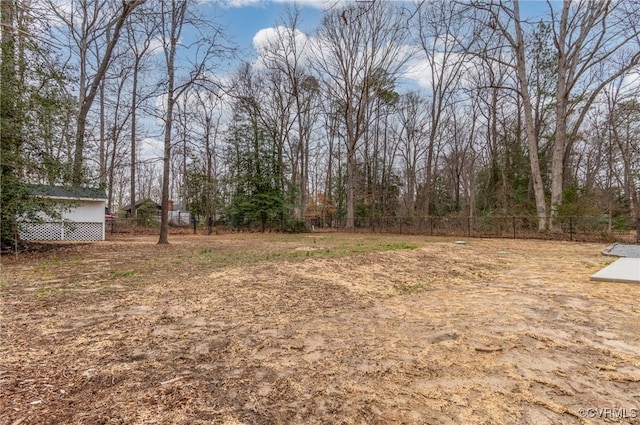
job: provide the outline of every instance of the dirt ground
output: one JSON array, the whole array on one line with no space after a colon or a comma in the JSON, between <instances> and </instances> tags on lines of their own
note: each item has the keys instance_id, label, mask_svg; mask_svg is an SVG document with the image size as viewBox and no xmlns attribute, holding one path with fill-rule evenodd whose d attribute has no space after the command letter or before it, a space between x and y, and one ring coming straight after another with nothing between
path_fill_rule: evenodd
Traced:
<instances>
[{"instance_id":1,"label":"dirt ground","mask_svg":"<svg viewBox=\"0 0 640 425\"><path fill-rule=\"evenodd\" d=\"M3 256L0 292L0 424L518 424L640 423L640 285L590 282L589 276L614 260L601 254L606 245L526 240L468 239L464 245L448 238L346 234L265 235L229 234L209 236L171 236L169 246L158 246L156 237L121 237L101 243L66 244L52 251Z\"/></svg>"}]
</instances>

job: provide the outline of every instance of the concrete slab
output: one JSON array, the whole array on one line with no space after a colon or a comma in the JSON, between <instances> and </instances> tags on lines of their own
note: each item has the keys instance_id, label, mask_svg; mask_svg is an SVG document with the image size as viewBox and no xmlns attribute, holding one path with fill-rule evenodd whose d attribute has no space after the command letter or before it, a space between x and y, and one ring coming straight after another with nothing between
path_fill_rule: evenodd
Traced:
<instances>
[{"instance_id":1,"label":"concrete slab","mask_svg":"<svg viewBox=\"0 0 640 425\"><path fill-rule=\"evenodd\" d=\"M594 281L623 282L628 283L640 283L640 258L620 258L600 271L592 275L590 279Z\"/></svg>"},{"instance_id":2,"label":"concrete slab","mask_svg":"<svg viewBox=\"0 0 640 425\"><path fill-rule=\"evenodd\" d=\"M605 255L621 257L629 257L640 258L640 245L636 244L625 244L615 243L605 249L602 253Z\"/></svg>"}]
</instances>

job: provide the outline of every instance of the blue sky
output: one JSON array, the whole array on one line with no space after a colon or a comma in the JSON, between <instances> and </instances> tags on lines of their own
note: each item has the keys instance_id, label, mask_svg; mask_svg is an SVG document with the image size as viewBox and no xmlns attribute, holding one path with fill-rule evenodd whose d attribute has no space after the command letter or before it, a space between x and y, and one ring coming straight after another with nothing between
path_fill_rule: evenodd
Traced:
<instances>
[{"instance_id":1,"label":"blue sky","mask_svg":"<svg viewBox=\"0 0 640 425\"><path fill-rule=\"evenodd\" d=\"M241 49L247 49L244 53L251 56L244 59L252 59L256 54L252 44L253 38L258 31L265 28L274 27L286 21L287 10L295 5L299 6L301 12L299 25L302 32L310 35L318 25L323 15L324 8L338 7L346 0L208 0L204 0L202 10L205 15L211 16L213 20L227 30L227 34L234 40ZM522 15L539 16L548 11L546 0L526 0L521 2ZM414 1L407 1L410 8ZM552 4L560 3L556 0L552 0ZM393 0L375 0L379 1L395 1Z\"/></svg>"},{"instance_id":2,"label":"blue sky","mask_svg":"<svg viewBox=\"0 0 640 425\"><path fill-rule=\"evenodd\" d=\"M219 2L209 2L203 6L203 12L214 16L215 22L227 29L227 33L231 36L241 49L249 49L251 55L256 55L252 42L256 33L262 29L273 27L286 22L287 10L294 7L294 2L285 0L223 0ZM301 10L299 26L302 31L308 34L314 31L323 16L323 3L329 6L338 3L334 0L307 1L297 2Z\"/></svg>"},{"instance_id":3,"label":"blue sky","mask_svg":"<svg viewBox=\"0 0 640 425\"><path fill-rule=\"evenodd\" d=\"M261 30L284 24L287 20L287 11L296 4L300 7L299 29L308 35L312 34L318 26L326 8L337 7L349 0L299 0L295 3L291 0L200 0L201 13L210 18L212 22L226 30L226 34L241 50L238 59L251 62L257 58L258 54L253 45L254 36ZM548 11L547 1L539 0L521 1L521 7L523 15L541 15ZM415 84L419 84L420 76L414 76L398 83L407 85L412 89L416 88ZM232 60L225 72L232 73L237 62ZM162 148L160 142L155 141L157 145L157 156L161 158ZM414 1L407 1L408 7L412 5ZM379 1L395 1L393 0L375 0ZM558 1L552 1L555 5Z\"/></svg>"}]
</instances>

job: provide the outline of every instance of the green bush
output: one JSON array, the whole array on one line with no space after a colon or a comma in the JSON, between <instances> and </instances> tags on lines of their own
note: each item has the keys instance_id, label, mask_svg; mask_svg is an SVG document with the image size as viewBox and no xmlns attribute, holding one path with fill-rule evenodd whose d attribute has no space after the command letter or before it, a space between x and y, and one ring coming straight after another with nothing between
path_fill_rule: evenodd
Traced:
<instances>
[{"instance_id":1,"label":"green bush","mask_svg":"<svg viewBox=\"0 0 640 425\"><path fill-rule=\"evenodd\" d=\"M155 202L151 201L145 201L136 208L136 216L134 219L135 224L141 226L150 226L155 219L157 215L157 206Z\"/></svg>"}]
</instances>

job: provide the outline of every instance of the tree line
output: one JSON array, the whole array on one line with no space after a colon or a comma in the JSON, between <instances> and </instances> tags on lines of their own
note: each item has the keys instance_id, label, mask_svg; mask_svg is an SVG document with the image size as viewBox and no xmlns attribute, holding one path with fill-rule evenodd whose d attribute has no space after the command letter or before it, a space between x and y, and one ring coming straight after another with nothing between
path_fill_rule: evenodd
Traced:
<instances>
[{"instance_id":1,"label":"tree line","mask_svg":"<svg viewBox=\"0 0 640 425\"><path fill-rule=\"evenodd\" d=\"M535 217L539 232L558 231L561 216L572 215L640 218L640 4L635 0L539 2L534 16L530 2L478 1L330 2L314 32L301 31L301 11L295 5L256 41L257 59L245 62L224 29L202 13L203 3L186 0L74 0L63 5L53 0L8 0L1 2L2 166L1 217L3 246L16 241L20 219L44 208L30 194L27 184L104 186L112 211L145 198L159 199L162 206L160 243L168 243L168 201L178 201L210 223L221 219L233 226L303 230L311 218L318 224L354 228L362 219L455 216L519 215ZM151 155L146 152L150 140L164 146L161 154ZM240 63L232 71L223 69L222 63Z\"/></svg>"}]
</instances>

